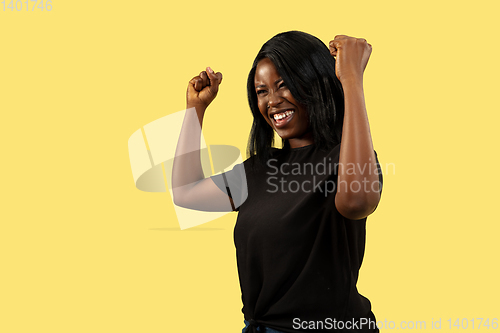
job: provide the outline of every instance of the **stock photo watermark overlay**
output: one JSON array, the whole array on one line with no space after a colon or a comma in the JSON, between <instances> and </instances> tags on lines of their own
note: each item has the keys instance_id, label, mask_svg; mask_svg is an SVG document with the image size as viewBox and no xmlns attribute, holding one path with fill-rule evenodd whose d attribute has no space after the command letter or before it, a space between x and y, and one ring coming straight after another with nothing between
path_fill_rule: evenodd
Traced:
<instances>
[{"instance_id":1,"label":"stock photo watermark overlay","mask_svg":"<svg viewBox=\"0 0 500 333\"><path fill-rule=\"evenodd\" d=\"M181 230L197 226L216 219L233 211L243 203L248 195L248 189L242 155L238 148L230 145L206 145L195 108L191 108L168 115L143 126L130 136L128 146L131 169L135 184L138 189L147 192L169 192ZM397 166L393 163L377 164L371 163L364 165L352 163L342 164L336 159L326 158L316 163L281 163L277 158L270 158L267 162L266 181L268 193L296 194L300 192L307 193L314 192L326 196L342 191L359 192L380 192L382 188L381 175L395 174ZM174 178L174 160L184 173L200 173L192 166L201 166L204 179L211 177L214 182L228 196L220 196L220 200L215 202L212 196L210 205L190 205L178 200L174 201L174 191L189 193L190 189L199 183L182 177ZM375 175L370 182L367 177L360 180L348 182L344 180L337 181L336 176L340 172L346 175L362 174L366 176Z\"/></svg>"},{"instance_id":2,"label":"stock photo watermark overlay","mask_svg":"<svg viewBox=\"0 0 500 333\"><path fill-rule=\"evenodd\" d=\"M177 156L181 159L190 158L195 154L199 157L203 172L206 177L229 170L235 165L243 162L239 148L228 145L215 145L207 146L203 137L194 109L187 109L168 115L145 125L130 136L128 143L129 156L132 173L135 184L138 189L147 192L170 192L170 198L173 198L171 179L172 179L172 171L177 145L182 127L189 130L193 136L192 143L195 147L183 156ZM186 208L173 204L179 225L181 230L197 226L216 219L232 211L230 203L227 199L224 203L226 207L225 211L203 211Z\"/></svg>"},{"instance_id":3,"label":"stock photo watermark overlay","mask_svg":"<svg viewBox=\"0 0 500 333\"><path fill-rule=\"evenodd\" d=\"M2 11L10 11L14 12L15 11L19 12L23 11L30 12L47 12L52 11L53 7L52 0L24 0L26 1L19 0L15 0L7 1L9 0L4 0L0 2Z\"/></svg>"},{"instance_id":4,"label":"stock photo watermark overlay","mask_svg":"<svg viewBox=\"0 0 500 333\"><path fill-rule=\"evenodd\" d=\"M337 181L330 179L324 179L325 176L336 175L340 172L350 175L354 175L359 172L365 175L382 175L383 171L377 162L377 168L372 168L371 164L367 165L363 165L355 163L349 163L343 164L326 157L318 163L283 163L279 164L277 159L272 158L268 160L267 165L269 169L267 173L267 184L271 187L267 191L270 193L285 193L289 192L294 193L302 192L306 193L313 192L319 192L326 196L337 191L349 191L354 193L363 192L379 192L383 184L379 181L370 181L366 177L360 181L354 181L348 182L344 180ZM385 171L395 173L395 163L385 164ZM312 176L312 180L310 179L303 180L293 179L295 175L297 179L303 176ZM288 176L292 176L290 180Z\"/></svg>"},{"instance_id":5,"label":"stock photo watermark overlay","mask_svg":"<svg viewBox=\"0 0 500 333\"><path fill-rule=\"evenodd\" d=\"M298 330L347 330L345 331L367 329L374 330L377 328L380 330L425 330L430 329L434 330L449 329L480 329L497 330L499 326L498 318L432 318L429 320L407 320L395 321L386 319L382 320L374 320L370 318L362 318L346 320L339 320L332 318L326 318L323 320L303 320L300 318L294 318L292 328Z\"/></svg>"}]
</instances>

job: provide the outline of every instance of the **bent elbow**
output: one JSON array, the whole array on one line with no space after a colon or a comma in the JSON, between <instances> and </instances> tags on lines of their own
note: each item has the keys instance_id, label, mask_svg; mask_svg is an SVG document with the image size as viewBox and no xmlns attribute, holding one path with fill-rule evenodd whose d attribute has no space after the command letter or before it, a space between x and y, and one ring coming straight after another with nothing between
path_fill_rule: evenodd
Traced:
<instances>
[{"instance_id":1,"label":"bent elbow","mask_svg":"<svg viewBox=\"0 0 500 333\"><path fill-rule=\"evenodd\" d=\"M354 220L359 220L365 218L375 211L380 199L380 196L352 196L348 198L341 196L337 195L335 202L337 209L341 215L349 219Z\"/></svg>"},{"instance_id":2,"label":"bent elbow","mask_svg":"<svg viewBox=\"0 0 500 333\"><path fill-rule=\"evenodd\" d=\"M179 189L174 190L173 188L172 193L172 197L173 203L177 206L186 208L185 197L186 196L182 195L182 191L177 190Z\"/></svg>"}]
</instances>

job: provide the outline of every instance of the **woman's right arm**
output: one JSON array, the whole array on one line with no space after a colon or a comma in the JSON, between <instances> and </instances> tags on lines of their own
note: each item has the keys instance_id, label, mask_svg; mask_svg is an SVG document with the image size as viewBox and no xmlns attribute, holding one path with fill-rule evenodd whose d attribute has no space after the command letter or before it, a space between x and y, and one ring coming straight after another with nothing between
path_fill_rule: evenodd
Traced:
<instances>
[{"instance_id":1,"label":"woman's right arm","mask_svg":"<svg viewBox=\"0 0 500 333\"><path fill-rule=\"evenodd\" d=\"M174 203L179 206L192 209L207 211L233 211L230 197L218 188L211 178L205 178L202 168L200 156L201 129L205 113L208 106L217 95L219 86L222 80L221 72L215 73L209 68L189 81L187 92L187 108L175 154L172 172L172 190Z\"/></svg>"}]
</instances>

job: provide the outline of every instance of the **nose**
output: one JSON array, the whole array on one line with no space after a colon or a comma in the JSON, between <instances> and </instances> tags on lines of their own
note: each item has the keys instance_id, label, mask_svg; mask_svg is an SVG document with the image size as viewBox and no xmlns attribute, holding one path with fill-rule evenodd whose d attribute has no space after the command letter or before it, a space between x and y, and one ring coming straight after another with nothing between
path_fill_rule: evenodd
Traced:
<instances>
[{"instance_id":1,"label":"nose","mask_svg":"<svg viewBox=\"0 0 500 333\"><path fill-rule=\"evenodd\" d=\"M279 105L279 104L283 102L283 99L279 92L275 91L274 92L270 92L268 95L268 108L275 107Z\"/></svg>"}]
</instances>

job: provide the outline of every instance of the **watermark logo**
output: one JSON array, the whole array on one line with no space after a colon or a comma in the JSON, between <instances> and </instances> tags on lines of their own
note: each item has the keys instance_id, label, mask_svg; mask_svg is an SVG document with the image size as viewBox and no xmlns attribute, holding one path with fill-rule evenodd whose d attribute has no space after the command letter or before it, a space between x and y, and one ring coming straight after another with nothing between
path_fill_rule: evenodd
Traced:
<instances>
[{"instance_id":1,"label":"watermark logo","mask_svg":"<svg viewBox=\"0 0 500 333\"><path fill-rule=\"evenodd\" d=\"M196 116L193 109L188 109L165 116L146 125L132 134L128 142L129 157L133 176L136 187L140 190L147 192L170 192L170 196L173 200L172 181L172 173L174 157L180 160L187 159L196 154L200 159L202 169L205 177L231 170L235 165L243 162L240 151L237 147L226 145L213 145L207 146L203 137L199 123L191 122L192 127L189 134L194 138L189 143L197 147L186 151L181 155L175 156L181 130L186 128L186 122ZM174 204L175 212L181 230L197 226L221 217L232 211L231 202L227 199L221 206L228 206L224 211L203 211L184 208Z\"/></svg>"}]
</instances>

